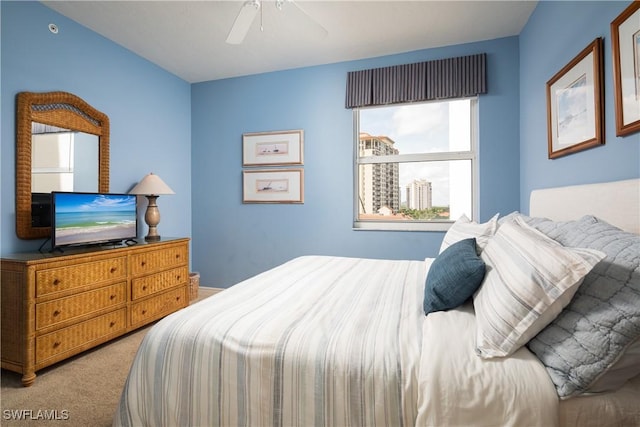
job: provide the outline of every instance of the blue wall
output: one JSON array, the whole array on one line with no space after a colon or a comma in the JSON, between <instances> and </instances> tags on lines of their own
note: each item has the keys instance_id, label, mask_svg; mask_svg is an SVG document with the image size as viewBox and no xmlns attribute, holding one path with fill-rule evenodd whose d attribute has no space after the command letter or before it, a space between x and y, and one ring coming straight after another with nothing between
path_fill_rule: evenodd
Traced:
<instances>
[{"instance_id":1,"label":"blue wall","mask_svg":"<svg viewBox=\"0 0 640 427\"><path fill-rule=\"evenodd\" d=\"M492 41L425 50L400 55L207 82L192 85L192 113L193 267L201 272L201 282L208 286L225 287L294 257L307 254L324 254L360 257L419 259L436 255L444 233L435 232L392 232L352 230L353 166L353 128L352 111L344 108L346 76L348 71L486 52L488 56L489 94L480 97L480 220L486 220L496 212L506 213L518 209L519 198L518 179L519 146L518 141L518 38L512 37ZM260 205L242 204L241 172L242 133L304 128L305 201L303 205Z\"/></svg>"},{"instance_id":2,"label":"blue wall","mask_svg":"<svg viewBox=\"0 0 640 427\"><path fill-rule=\"evenodd\" d=\"M53 91L71 92L109 116L111 125L110 188L111 192L126 192L147 173L155 172L175 191L176 195L159 197L158 202L162 216L159 231L162 236L191 236L191 177L189 172L191 160L191 126L190 85L182 80L90 30L66 18L37 2L1 2L1 6L1 186L0 249L3 254L37 249L43 241L19 240L15 232L15 95L21 91L44 92ZM142 216L146 207L146 199L140 198L140 212L139 235L144 236L147 231ZM59 32L56 36L48 30L48 23L58 24Z\"/></svg>"},{"instance_id":3,"label":"blue wall","mask_svg":"<svg viewBox=\"0 0 640 427\"><path fill-rule=\"evenodd\" d=\"M613 86L610 23L629 5L630 1L616 2L558 2L544 1L539 3L520 35L520 183L521 211L529 212L529 194L533 189L576 184L582 184L633 178L640 176L640 132L623 137L616 137ZM547 158L546 82L551 78L597 37L603 38L605 108L605 145L552 160Z\"/></svg>"},{"instance_id":4,"label":"blue wall","mask_svg":"<svg viewBox=\"0 0 640 427\"><path fill-rule=\"evenodd\" d=\"M192 236L192 268L201 272L201 285L225 287L298 255L315 254L418 259L435 255L444 233L352 231L352 113L344 108L345 79L348 71L484 52L488 53L489 93L480 97L480 220L487 220L494 212L528 211L528 194L535 188L629 178L640 176L640 133L617 139L615 135L609 24L630 2L540 2L520 36L357 61L203 83L191 85L108 40L36 2L1 2L1 118L0 249L2 253L36 249L42 241L21 241L15 237L15 125L15 95L21 91L69 91L81 97L111 118L111 191L126 191L150 170L158 174L174 189L177 195L160 197L161 235ZM606 145L554 160L547 160L545 82L596 37L604 37ZM299 128L305 130L305 203L301 205L245 205L241 203L241 133ZM60 27L60 34L52 35L46 27L52 21ZM140 235L146 234L146 226L140 225Z\"/></svg>"}]
</instances>

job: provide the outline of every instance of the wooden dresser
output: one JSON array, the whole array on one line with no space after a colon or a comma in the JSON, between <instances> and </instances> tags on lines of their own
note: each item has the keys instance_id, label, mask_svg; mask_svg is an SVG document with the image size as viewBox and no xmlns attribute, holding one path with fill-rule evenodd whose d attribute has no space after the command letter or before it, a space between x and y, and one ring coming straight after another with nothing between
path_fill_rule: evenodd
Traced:
<instances>
[{"instance_id":1,"label":"wooden dresser","mask_svg":"<svg viewBox=\"0 0 640 427\"><path fill-rule=\"evenodd\" d=\"M1 259L1 367L21 374L23 386L29 386L35 381L36 371L138 328L188 305L189 301L189 238L163 238L162 241L129 246L92 249L69 249L62 253L31 253L7 255Z\"/></svg>"}]
</instances>

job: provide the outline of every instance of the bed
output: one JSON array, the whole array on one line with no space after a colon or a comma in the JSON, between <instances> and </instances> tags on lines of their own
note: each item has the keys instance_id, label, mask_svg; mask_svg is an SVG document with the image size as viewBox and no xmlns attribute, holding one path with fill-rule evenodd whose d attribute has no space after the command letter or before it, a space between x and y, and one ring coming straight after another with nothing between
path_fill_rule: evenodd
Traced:
<instances>
[{"instance_id":1,"label":"bed","mask_svg":"<svg viewBox=\"0 0 640 427\"><path fill-rule=\"evenodd\" d=\"M640 230L640 179L533 191L529 216L514 212L478 224L462 218L447 232L438 257L421 260L381 260L325 256L301 256L160 320L146 335L134 360L114 418L114 426L204 425L211 426L441 426L450 425L541 426L640 425L640 303L640 268L626 262L636 253ZM513 254L536 261L527 265L535 270L535 285L541 289L539 275L554 277L532 304L516 289L500 290L518 279L523 261ZM618 281L620 261L628 271L613 297L590 292L611 270ZM590 317L600 304L617 306L614 319L602 319L610 326L594 328ZM447 270L451 265L470 265L475 270L463 280ZM577 358L574 347L588 347L593 339L598 345ZM583 342L584 328L602 333ZM599 235L585 239L584 227L598 230ZM575 248L559 243L577 240L584 245ZM552 264L563 271L562 279L550 269ZM528 307L521 316L512 306ZM563 355L563 346L573 349L569 356ZM567 360L576 357L575 366L567 367ZM592 308L582 312L582 301ZM459 264L454 256L466 256ZM504 323L512 315L517 321Z\"/></svg>"}]
</instances>

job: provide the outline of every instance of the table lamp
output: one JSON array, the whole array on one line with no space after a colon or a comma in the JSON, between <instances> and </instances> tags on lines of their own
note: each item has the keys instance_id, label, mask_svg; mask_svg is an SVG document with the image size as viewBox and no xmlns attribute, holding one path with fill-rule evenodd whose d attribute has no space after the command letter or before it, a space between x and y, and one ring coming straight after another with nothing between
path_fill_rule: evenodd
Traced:
<instances>
[{"instance_id":1,"label":"table lamp","mask_svg":"<svg viewBox=\"0 0 640 427\"><path fill-rule=\"evenodd\" d=\"M175 194L173 190L156 175L149 172L128 194L142 195L146 196L148 200L148 204L145 215L145 221L148 226L148 233L145 237L145 241L159 241L161 238L157 231L157 226L160 221L160 214L156 202L159 195L168 194Z\"/></svg>"}]
</instances>

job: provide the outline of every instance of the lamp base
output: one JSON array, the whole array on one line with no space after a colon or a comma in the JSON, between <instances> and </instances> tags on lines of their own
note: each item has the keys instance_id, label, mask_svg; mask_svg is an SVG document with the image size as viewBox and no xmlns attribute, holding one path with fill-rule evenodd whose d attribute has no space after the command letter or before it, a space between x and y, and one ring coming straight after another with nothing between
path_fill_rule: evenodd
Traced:
<instances>
[{"instance_id":1,"label":"lamp base","mask_svg":"<svg viewBox=\"0 0 640 427\"><path fill-rule=\"evenodd\" d=\"M147 209L145 213L145 221L148 226L148 233L145 237L145 241L159 241L161 238L157 231L157 226L160 221L160 214L156 202L158 195L147 195L148 203Z\"/></svg>"}]
</instances>

